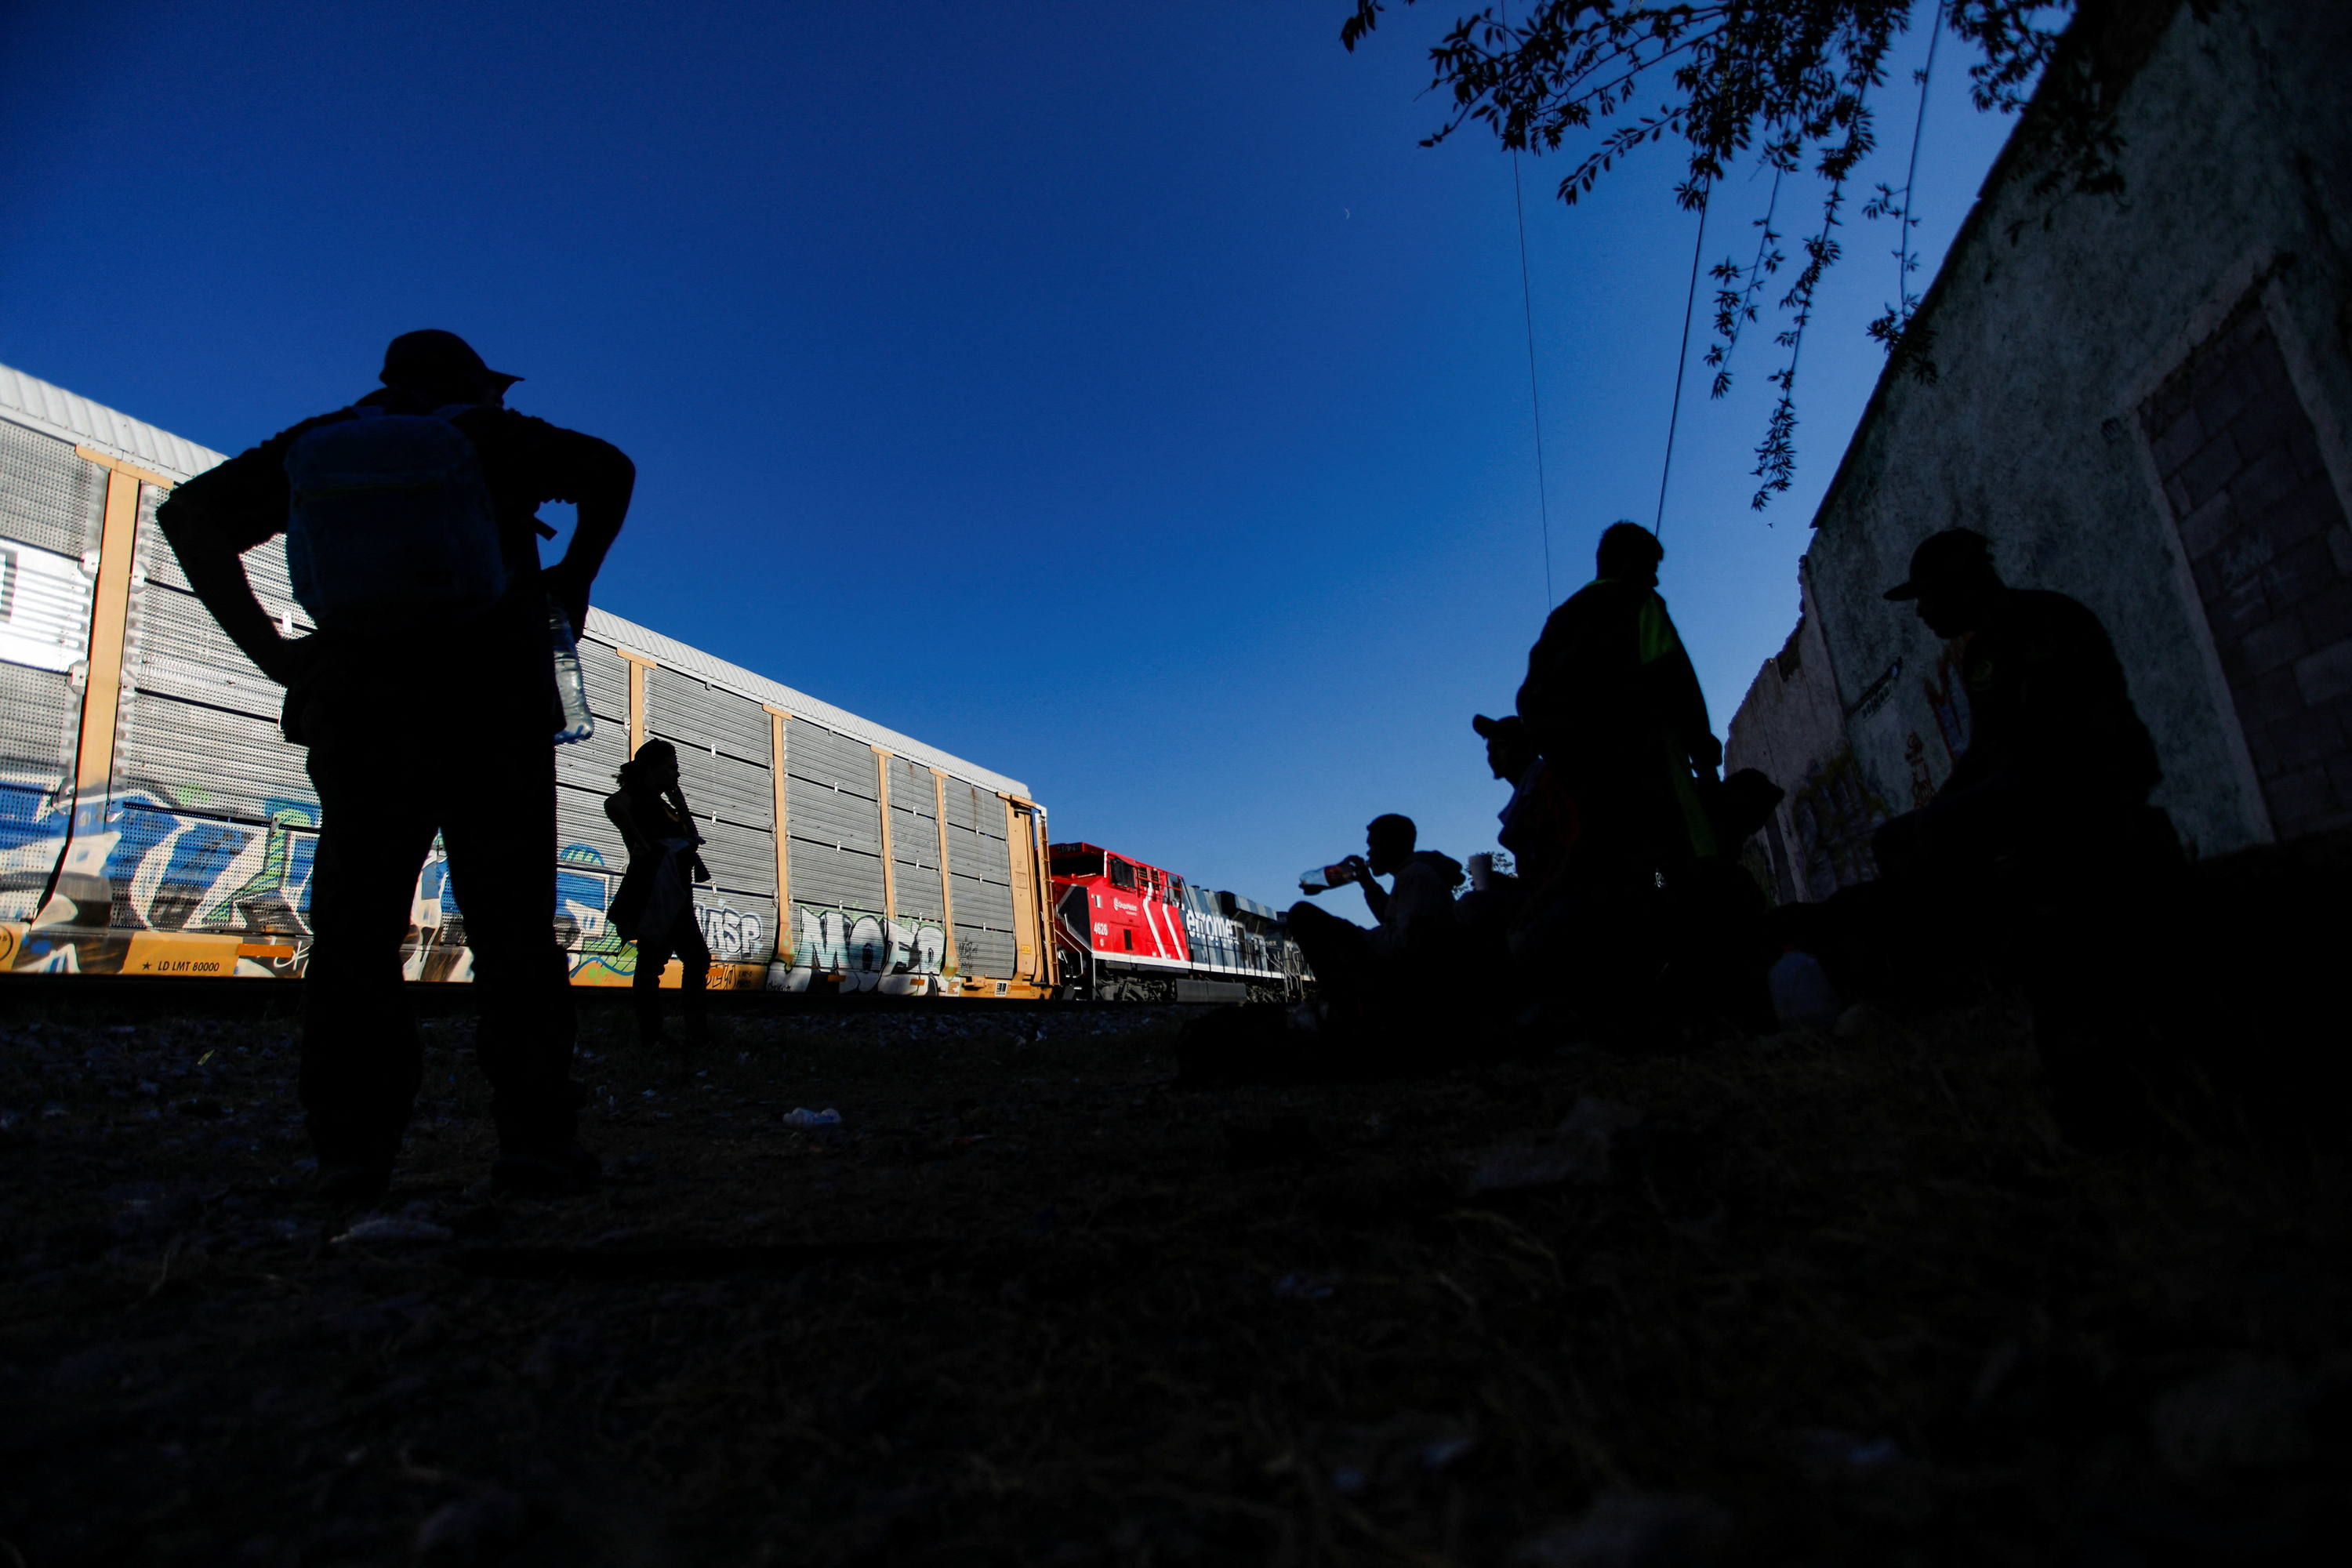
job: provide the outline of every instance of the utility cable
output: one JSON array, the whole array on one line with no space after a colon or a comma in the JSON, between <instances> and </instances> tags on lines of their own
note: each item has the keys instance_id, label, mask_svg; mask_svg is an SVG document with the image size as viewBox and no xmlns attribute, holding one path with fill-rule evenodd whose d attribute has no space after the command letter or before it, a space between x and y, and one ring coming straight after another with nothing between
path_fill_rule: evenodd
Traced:
<instances>
[{"instance_id":1,"label":"utility cable","mask_svg":"<svg viewBox=\"0 0 2352 1568\"><path fill-rule=\"evenodd\" d=\"M1897 309L1906 325L1909 313L1906 307L1907 275L1911 268L1910 248L1911 206L1917 159L1923 133L1934 62L1944 17L1944 0L1938 0L1927 60L1921 73L1921 94L1905 184L1901 232L1897 248L1898 270Z\"/></svg>"},{"instance_id":2,"label":"utility cable","mask_svg":"<svg viewBox=\"0 0 2352 1568\"><path fill-rule=\"evenodd\" d=\"M1520 150L1515 147L1511 149L1515 207L1522 273L1523 302L1528 358L1531 406L1534 423L1536 464L1538 468L1539 519L1541 528L1545 573L1545 601L1547 616L1554 605L1548 511L1548 485L1546 478L1535 338L1532 321L1532 298L1520 173ZM1500 9L1502 25L1508 28L1508 5L1506 0Z\"/></svg>"},{"instance_id":3,"label":"utility cable","mask_svg":"<svg viewBox=\"0 0 2352 1568\"><path fill-rule=\"evenodd\" d=\"M1690 275L1670 420L1653 533L1662 539L1663 512L1666 494L1686 368L1688 342L1695 305L1696 287L1701 267L1706 216L1712 184L1711 178L1699 195L1699 225Z\"/></svg>"},{"instance_id":4,"label":"utility cable","mask_svg":"<svg viewBox=\"0 0 2352 1568\"><path fill-rule=\"evenodd\" d=\"M1548 485L1546 481L1535 335L1532 321L1532 299L1519 165L1520 154L1517 148L1512 149L1512 170L1523 288L1523 310L1525 316L1538 487L1539 518L1542 531L1547 616L1554 605L1548 513Z\"/></svg>"}]
</instances>

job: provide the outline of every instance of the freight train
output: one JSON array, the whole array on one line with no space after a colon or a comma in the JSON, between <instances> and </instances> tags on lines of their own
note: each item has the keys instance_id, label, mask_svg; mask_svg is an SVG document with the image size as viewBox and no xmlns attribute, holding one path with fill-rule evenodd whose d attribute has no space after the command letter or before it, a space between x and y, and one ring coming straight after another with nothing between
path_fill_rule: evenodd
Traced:
<instances>
[{"instance_id":1,"label":"freight train","mask_svg":"<svg viewBox=\"0 0 2352 1568\"><path fill-rule=\"evenodd\" d=\"M319 805L299 750L278 734L279 691L226 638L192 592L152 519L172 486L222 461L221 455L0 365L0 971L188 976L298 976L306 965ZM649 736L674 742L712 880L693 892L719 987L968 997L1037 997L1054 994L1055 949L1048 935L1045 812L1024 785L615 616L592 608L579 641L594 734L559 749L559 935L577 984L627 984L636 955L604 919L626 855L601 805L621 762ZM464 981L471 973L463 921L437 843L417 882L405 954L411 979ZM310 629L289 587L282 536L246 552L247 575L288 636ZM429 726L444 663L427 642L417 647L413 707L393 721Z\"/></svg>"},{"instance_id":2,"label":"freight train","mask_svg":"<svg viewBox=\"0 0 2352 1568\"><path fill-rule=\"evenodd\" d=\"M1236 1002L1299 1000L1313 977L1276 910L1237 895L1192 887L1182 878L1085 842L1051 845L1049 864L1054 891L1054 933L1066 995L1103 1000Z\"/></svg>"},{"instance_id":3,"label":"freight train","mask_svg":"<svg viewBox=\"0 0 2352 1568\"><path fill-rule=\"evenodd\" d=\"M1098 851L1091 875L1049 864L1045 812L1024 785L607 612L592 608L579 640L593 735L558 749L558 935L577 984L628 984L637 957L604 918L627 856L602 805L620 763L648 737L674 743L712 880L693 892L719 988L945 997L1293 995L1302 971L1269 910ZM278 734L279 691L225 637L191 590L152 520L171 487L222 461L222 455L0 365L0 973L295 978L308 964L310 894L320 812L299 751ZM410 979L464 982L471 974L463 919L437 842L417 881L404 954ZM291 594L281 536L246 553L247 576L288 636L310 629ZM1140 928L1152 944L1140 957L1099 949L1057 912L1081 885L1116 895L1100 926L1116 943ZM434 648L421 646L413 708L394 721L431 724L437 673ZM1119 882L1143 877L1148 907Z\"/></svg>"}]
</instances>

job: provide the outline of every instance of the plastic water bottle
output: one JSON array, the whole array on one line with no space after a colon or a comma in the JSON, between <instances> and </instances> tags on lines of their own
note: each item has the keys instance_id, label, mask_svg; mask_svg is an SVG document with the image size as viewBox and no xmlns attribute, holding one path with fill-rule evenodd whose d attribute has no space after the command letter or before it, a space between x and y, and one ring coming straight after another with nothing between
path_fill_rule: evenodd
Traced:
<instances>
[{"instance_id":1,"label":"plastic water bottle","mask_svg":"<svg viewBox=\"0 0 2352 1568\"><path fill-rule=\"evenodd\" d=\"M574 632L562 610L551 603L548 612L548 634L555 679L562 713L562 724L553 737L555 745L586 741L594 731L594 719L588 707Z\"/></svg>"},{"instance_id":2,"label":"plastic water bottle","mask_svg":"<svg viewBox=\"0 0 2352 1568\"><path fill-rule=\"evenodd\" d=\"M1843 1008L1843 1001L1817 959L1812 954L1792 948L1785 952L1768 973L1768 985L1776 1015L1783 1028L1803 1024L1825 1030L1834 1026Z\"/></svg>"},{"instance_id":3,"label":"plastic water bottle","mask_svg":"<svg viewBox=\"0 0 2352 1568\"><path fill-rule=\"evenodd\" d=\"M1338 863L1308 869L1301 874L1299 883L1301 889L1307 894L1316 894L1356 880L1360 862L1351 858Z\"/></svg>"}]
</instances>

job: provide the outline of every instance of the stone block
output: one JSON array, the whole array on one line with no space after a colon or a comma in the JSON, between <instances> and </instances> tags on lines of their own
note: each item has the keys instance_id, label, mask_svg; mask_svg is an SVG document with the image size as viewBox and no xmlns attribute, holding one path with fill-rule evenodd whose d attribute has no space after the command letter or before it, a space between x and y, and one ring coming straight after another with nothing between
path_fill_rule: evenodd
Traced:
<instances>
[{"instance_id":1,"label":"stone block","mask_svg":"<svg viewBox=\"0 0 2352 1568\"><path fill-rule=\"evenodd\" d=\"M2221 584L2228 590L2261 577L2272 564L2278 552L2266 534L2256 528L2239 526L2226 531L2209 558L2216 567Z\"/></svg>"},{"instance_id":2,"label":"stone block","mask_svg":"<svg viewBox=\"0 0 2352 1568\"><path fill-rule=\"evenodd\" d=\"M2314 705L2331 705L2339 699L2352 695L2352 638L2347 638L2303 657L2293 667L2296 689L2304 702Z\"/></svg>"},{"instance_id":3,"label":"stone block","mask_svg":"<svg viewBox=\"0 0 2352 1568\"><path fill-rule=\"evenodd\" d=\"M2238 662L2246 676L2258 676L2298 659L2312 650L2309 641L2299 617L2286 615L2250 630L2237 645Z\"/></svg>"},{"instance_id":4,"label":"stone block","mask_svg":"<svg viewBox=\"0 0 2352 1568\"><path fill-rule=\"evenodd\" d=\"M2189 506L2196 507L2224 489L2243 465L2235 444L2225 437L2206 441L2178 471L2177 477L2184 487Z\"/></svg>"},{"instance_id":5,"label":"stone block","mask_svg":"<svg viewBox=\"0 0 2352 1568\"><path fill-rule=\"evenodd\" d=\"M2250 458L2273 447L2289 447L2295 432L2309 430L2309 421L2292 387L2283 384L2261 390L2237 412L2229 431L2242 453Z\"/></svg>"},{"instance_id":6,"label":"stone block","mask_svg":"<svg viewBox=\"0 0 2352 1568\"><path fill-rule=\"evenodd\" d=\"M2305 478L2326 478L2326 469L2316 437L2306 418L2299 427L2290 433L2288 445L2299 475Z\"/></svg>"},{"instance_id":7,"label":"stone block","mask_svg":"<svg viewBox=\"0 0 2352 1568\"><path fill-rule=\"evenodd\" d=\"M2217 640L2238 640L2275 617L2276 612L2264 593L2262 578L2257 576L2207 598L2209 619Z\"/></svg>"},{"instance_id":8,"label":"stone block","mask_svg":"<svg viewBox=\"0 0 2352 1568\"><path fill-rule=\"evenodd\" d=\"M2343 521L2341 509L2331 486L2324 476L2295 480L2287 493L2278 498L2264 512L2245 511L2242 515L2259 519L2261 530L2281 553ZM2234 487L2230 493L2234 504L2239 493Z\"/></svg>"},{"instance_id":9,"label":"stone block","mask_svg":"<svg viewBox=\"0 0 2352 1568\"><path fill-rule=\"evenodd\" d=\"M2200 390L2194 404L2198 418L2208 431L2225 430L2249 405L2259 399L2263 390L2261 370L2255 355L2242 353L2231 356L2218 367Z\"/></svg>"},{"instance_id":10,"label":"stone block","mask_svg":"<svg viewBox=\"0 0 2352 1568\"><path fill-rule=\"evenodd\" d=\"M2174 474L2204 443L2206 432L2192 410L2184 410L2168 424L2161 426L2150 425L2150 446L2158 474Z\"/></svg>"},{"instance_id":11,"label":"stone block","mask_svg":"<svg viewBox=\"0 0 2352 1568\"><path fill-rule=\"evenodd\" d=\"M2295 609L2295 615L2302 623L2308 649L2323 647L2352 635L2352 582L2340 582L2306 600Z\"/></svg>"},{"instance_id":12,"label":"stone block","mask_svg":"<svg viewBox=\"0 0 2352 1568\"><path fill-rule=\"evenodd\" d=\"M2290 773L2325 763L2347 750L2347 741L2332 705L2307 707L2288 721L2268 726L2261 738L2264 761L2277 773Z\"/></svg>"},{"instance_id":13,"label":"stone block","mask_svg":"<svg viewBox=\"0 0 2352 1568\"><path fill-rule=\"evenodd\" d=\"M2298 687L2293 666L2254 679L2234 690L2241 719L2250 731L2250 744L2257 732L2290 721L2307 705Z\"/></svg>"},{"instance_id":14,"label":"stone block","mask_svg":"<svg viewBox=\"0 0 2352 1568\"><path fill-rule=\"evenodd\" d=\"M2238 514L2250 520L2258 520L2275 541L2281 537L2271 525L2271 513L2305 484L2295 472L2292 454L2284 443L2274 442L2252 458L2231 478L2226 492ZM2303 523L2296 536L2311 531L2312 524ZM2295 521L2301 514L2289 510L2287 520Z\"/></svg>"},{"instance_id":15,"label":"stone block","mask_svg":"<svg viewBox=\"0 0 2352 1568\"><path fill-rule=\"evenodd\" d=\"M2180 519L2179 525L2184 549L2192 562L2200 561L2211 553L2232 525L2235 514L2231 492L2225 491L2212 497Z\"/></svg>"},{"instance_id":16,"label":"stone block","mask_svg":"<svg viewBox=\"0 0 2352 1568\"><path fill-rule=\"evenodd\" d=\"M2308 536L2293 548L2280 551L2262 572L2272 602L2283 612L2316 595L2343 580L2323 537Z\"/></svg>"},{"instance_id":17,"label":"stone block","mask_svg":"<svg viewBox=\"0 0 2352 1568\"><path fill-rule=\"evenodd\" d=\"M2327 770L2325 766L2315 765L2264 782L2263 792L2280 838L2292 838L2315 830L2332 814L2335 804Z\"/></svg>"}]
</instances>

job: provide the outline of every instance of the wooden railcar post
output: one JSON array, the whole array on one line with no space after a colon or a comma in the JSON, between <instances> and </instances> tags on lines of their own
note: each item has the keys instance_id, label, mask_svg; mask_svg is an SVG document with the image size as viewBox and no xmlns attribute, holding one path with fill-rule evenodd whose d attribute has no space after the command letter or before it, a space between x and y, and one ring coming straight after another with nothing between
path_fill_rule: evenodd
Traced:
<instances>
[{"instance_id":1,"label":"wooden railcar post","mask_svg":"<svg viewBox=\"0 0 2352 1568\"><path fill-rule=\"evenodd\" d=\"M872 748L876 758L880 827L881 856L884 881L886 921L895 921L895 874L893 861L888 780L888 765L894 754L877 746Z\"/></svg>"},{"instance_id":2,"label":"wooden railcar post","mask_svg":"<svg viewBox=\"0 0 2352 1568\"><path fill-rule=\"evenodd\" d=\"M949 837L944 800L945 773L935 766L932 771L935 787L935 825L938 832L945 948L942 965L943 976L951 970L960 976L961 967L956 948L952 902L951 868L949 853Z\"/></svg>"},{"instance_id":3,"label":"wooden railcar post","mask_svg":"<svg viewBox=\"0 0 2352 1568\"><path fill-rule=\"evenodd\" d=\"M615 647L614 652L628 664L629 755L632 760L645 742L647 721L646 677L649 670L660 668L658 661L648 656L623 647Z\"/></svg>"},{"instance_id":4,"label":"wooden railcar post","mask_svg":"<svg viewBox=\"0 0 2352 1568\"><path fill-rule=\"evenodd\" d=\"M788 785L786 725L791 714L772 704L762 704L771 720L771 733L773 848L776 878L777 930L776 960L789 963L796 935L792 921L789 899L789 858L787 824L789 791Z\"/></svg>"}]
</instances>

